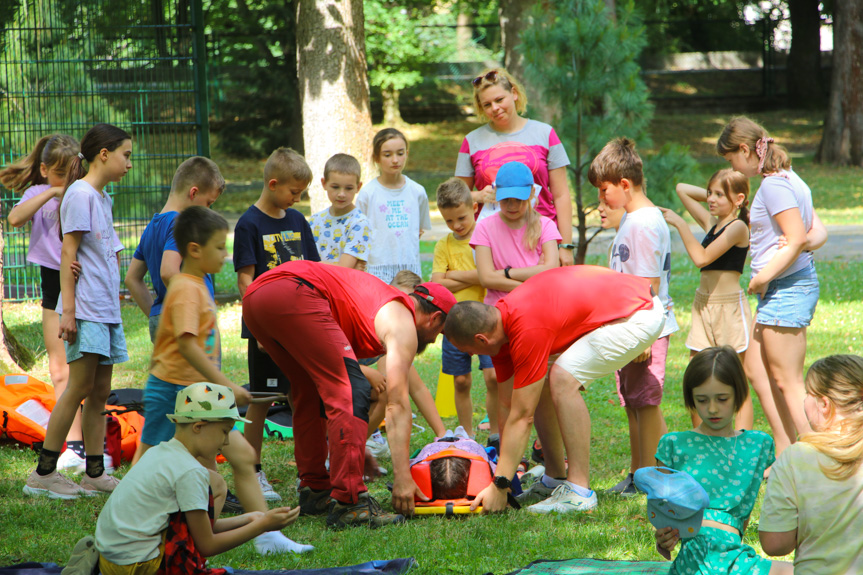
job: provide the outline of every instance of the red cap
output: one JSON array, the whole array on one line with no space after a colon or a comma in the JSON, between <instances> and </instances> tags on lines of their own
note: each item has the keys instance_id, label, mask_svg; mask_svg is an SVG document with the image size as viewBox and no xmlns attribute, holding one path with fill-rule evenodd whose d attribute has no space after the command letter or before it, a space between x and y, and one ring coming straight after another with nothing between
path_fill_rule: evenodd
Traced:
<instances>
[{"instance_id":1,"label":"red cap","mask_svg":"<svg viewBox=\"0 0 863 575\"><path fill-rule=\"evenodd\" d=\"M418 284L414 289L414 294L424 299L445 313L448 313L457 302L452 293L446 288L440 284L433 282Z\"/></svg>"}]
</instances>

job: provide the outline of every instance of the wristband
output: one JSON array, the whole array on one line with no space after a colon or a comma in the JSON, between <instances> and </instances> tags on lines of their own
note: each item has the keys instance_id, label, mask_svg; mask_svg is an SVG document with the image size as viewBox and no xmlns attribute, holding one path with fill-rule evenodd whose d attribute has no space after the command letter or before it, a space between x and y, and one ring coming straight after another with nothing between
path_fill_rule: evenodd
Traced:
<instances>
[{"instance_id":1,"label":"wristband","mask_svg":"<svg viewBox=\"0 0 863 575\"><path fill-rule=\"evenodd\" d=\"M577 247L573 244L569 243L560 243L558 247L561 248L571 250L575 249Z\"/></svg>"},{"instance_id":2,"label":"wristband","mask_svg":"<svg viewBox=\"0 0 863 575\"><path fill-rule=\"evenodd\" d=\"M507 266L504 270L505 276L507 279L512 279L510 275L510 271L512 268L511 266Z\"/></svg>"}]
</instances>

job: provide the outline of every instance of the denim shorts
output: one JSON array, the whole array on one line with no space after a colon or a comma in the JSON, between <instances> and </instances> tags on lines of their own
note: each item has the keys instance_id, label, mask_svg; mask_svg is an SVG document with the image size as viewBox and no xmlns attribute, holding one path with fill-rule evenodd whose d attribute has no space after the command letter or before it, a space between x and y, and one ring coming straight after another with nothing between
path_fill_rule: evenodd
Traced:
<instances>
[{"instance_id":1,"label":"denim shorts","mask_svg":"<svg viewBox=\"0 0 863 575\"><path fill-rule=\"evenodd\" d=\"M76 319L77 335L74 343L65 342L66 358L67 364L80 359L84 353L92 353L103 357L99 360L99 365L111 365L128 361L127 349L122 324L107 324L78 319Z\"/></svg>"},{"instance_id":2,"label":"denim shorts","mask_svg":"<svg viewBox=\"0 0 863 575\"><path fill-rule=\"evenodd\" d=\"M148 445L154 446L173 437L175 432L175 424L169 420L166 416L175 412L176 400L178 393L187 386L166 382L150 374L148 378L144 394L144 425L140 441Z\"/></svg>"},{"instance_id":3,"label":"denim shorts","mask_svg":"<svg viewBox=\"0 0 863 575\"><path fill-rule=\"evenodd\" d=\"M759 294L755 321L759 324L771 326L794 328L804 328L809 325L813 317L820 293L819 282L814 264L810 263L808 266L790 275L771 281L763 298Z\"/></svg>"},{"instance_id":4,"label":"denim shorts","mask_svg":"<svg viewBox=\"0 0 863 575\"><path fill-rule=\"evenodd\" d=\"M469 374L472 368L471 355L457 349L444 335L442 345L442 372L448 375L457 376ZM494 368L491 358L486 355L478 355L480 367L480 369Z\"/></svg>"}]
</instances>

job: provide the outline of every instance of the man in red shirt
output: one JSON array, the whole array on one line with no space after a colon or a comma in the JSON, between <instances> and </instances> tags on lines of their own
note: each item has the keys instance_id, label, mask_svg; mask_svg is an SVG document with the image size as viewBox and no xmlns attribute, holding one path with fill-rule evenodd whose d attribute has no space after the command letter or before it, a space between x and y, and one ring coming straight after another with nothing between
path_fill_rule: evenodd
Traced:
<instances>
[{"instance_id":1,"label":"man in red shirt","mask_svg":"<svg viewBox=\"0 0 863 575\"><path fill-rule=\"evenodd\" d=\"M361 271L309 261L289 261L260 276L249 287L243 299L243 317L252 334L291 382L296 460L300 479L301 514L328 514L327 524L333 528L362 524L380 525L404 521L404 516L383 513L378 503L369 495L363 481L364 462L371 388L356 359L386 355L387 379L377 382L387 393L386 421L394 471L393 505L399 513L412 514L415 494L424 498L411 477L409 466L409 442L412 423L407 378L414 357L437 338L456 299L447 289L436 283L420 284L408 295ZM330 471L325 470L326 453L330 453Z\"/></svg>"},{"instance_id":2,"label":"man in red shirt","mask_svg":"<svg viewBox=\"0 0 863 575\"><path fill-rule=\"evenodd\" d=\"M527 508L534 513L562 513L593 509L597 504L596 494L589 489L590 416L580 391L596 379L612 373L637 357L657 339L665 322L663 306L653 293L648 280L595 266L573 266L553 269L534 276L492 306L476 302L462 302L453 307L446 320L445 331L448 339L459 349L467 353L491 355L500 387L501 452L494 482L479 494L471 505L492 512L505 509L509 485L527 445L533 420L542 443L547 474L531 489L547 498ZM559 355L549 370L549 356ZM568 471L565 465L564 450L568 460Z\"/></svg>"}]
</instances>

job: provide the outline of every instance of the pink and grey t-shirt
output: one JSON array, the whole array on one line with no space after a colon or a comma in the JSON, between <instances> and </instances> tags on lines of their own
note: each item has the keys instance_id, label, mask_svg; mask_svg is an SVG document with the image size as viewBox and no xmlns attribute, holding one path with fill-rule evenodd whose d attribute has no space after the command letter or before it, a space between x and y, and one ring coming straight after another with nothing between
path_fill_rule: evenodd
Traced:
<instances>
[{"instance_id":1,"label":"pink and grey t-shirt","mask_svg":"<svg viewBox=\"0 0 863 575\"><path fill-rule=\"evenodd\" d=\"M552 127L544 123L528 119L523 129L513 133L503 133L493 130L489 124L483 126L471 132L465 137L460 150L454 175L458 177L473 177L475 188L480 190L494 182L498 169L504 164L511 161L518 161L528 166L533 174L535 183L541 186L536 206L537 213L556 221L556 212L551 192L549 188L549 171L569 165L570 161L560 140Z\"/></svg>"},{"instance_id":2,"label":"pink and grey t-shirt","mask_svg":"<svg viewBox=\"0 0 863 575\"><path fill-rule=\"evenodd\" d=\"M59 233L59 213L60 199L52 198L41 207L34 215L31 221L31 230L27 256L27 262L55 270L60 270L60 262L62 242ZM46 191L51 186L47 184L29 186L16 206L33 198Z\"/></svg>"}]
</instances>

